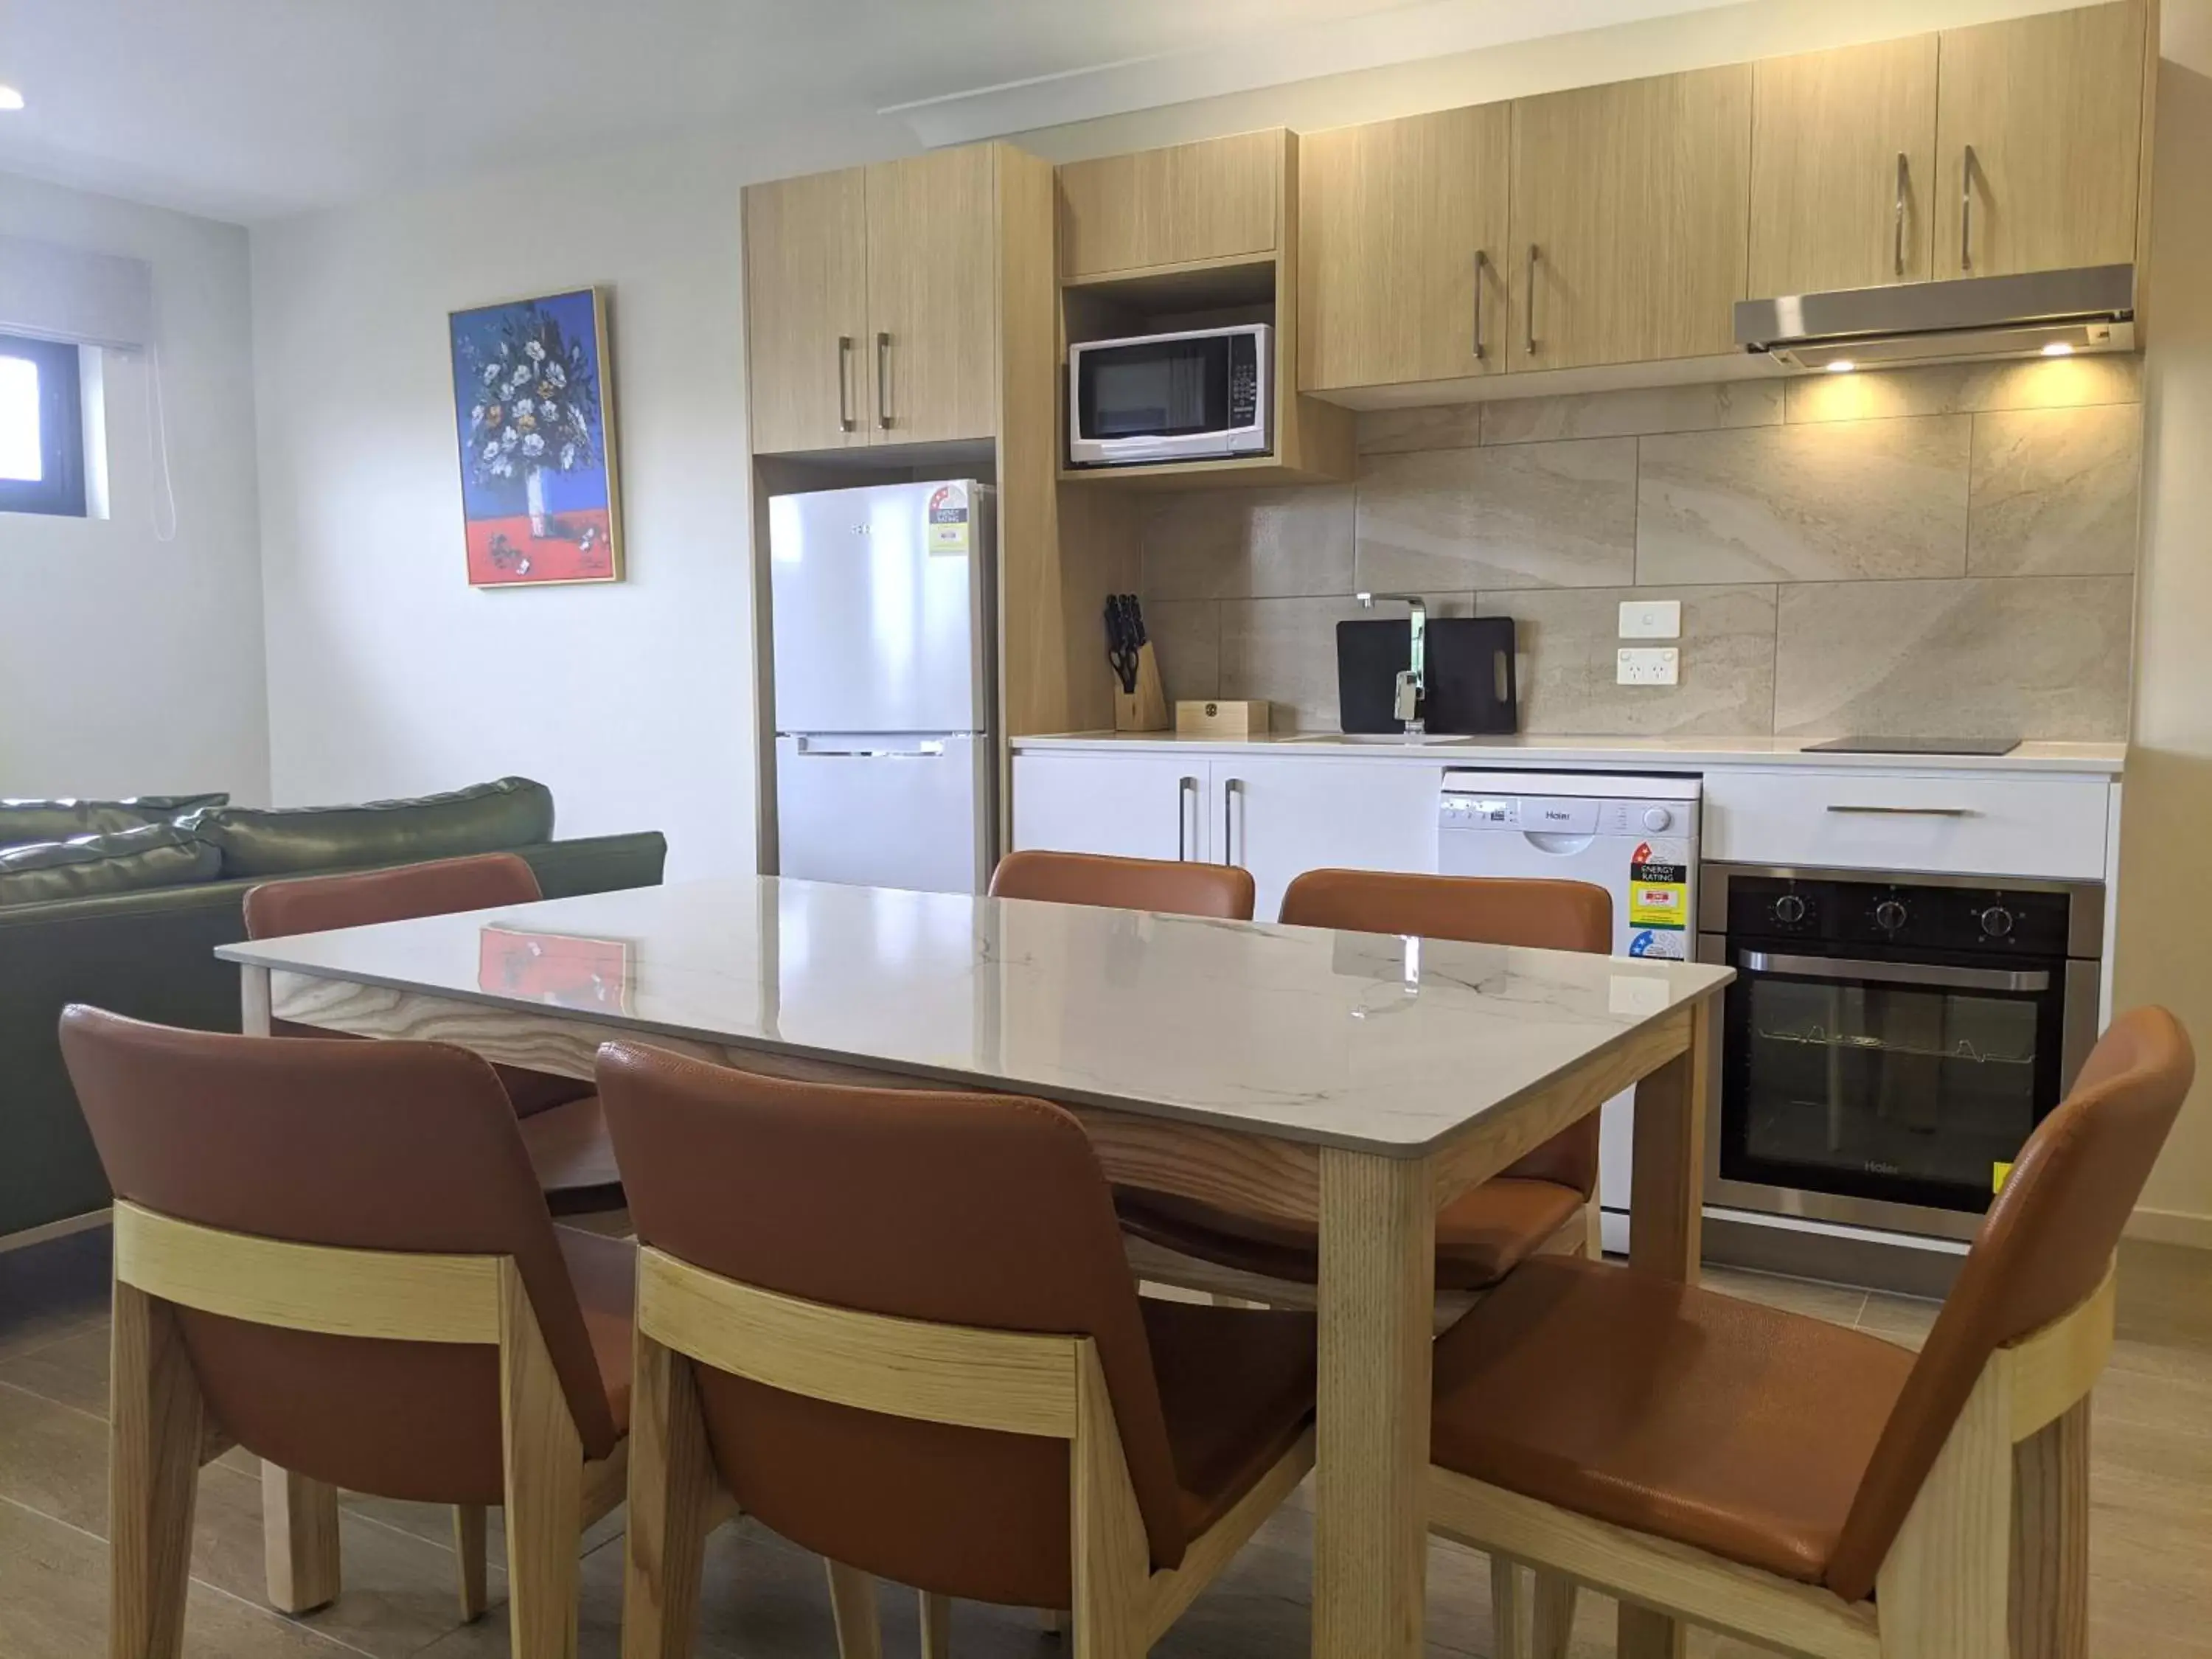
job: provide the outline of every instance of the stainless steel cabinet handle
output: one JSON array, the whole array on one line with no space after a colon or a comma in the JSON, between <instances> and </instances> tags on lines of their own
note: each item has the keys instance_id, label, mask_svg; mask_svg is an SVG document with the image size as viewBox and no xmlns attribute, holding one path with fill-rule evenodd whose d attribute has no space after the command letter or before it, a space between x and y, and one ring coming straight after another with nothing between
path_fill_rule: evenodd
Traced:
<instances>
[{"instance_id":1,"label":"stainless steel cabinet handle","mask_svg":"<svg viewBox=\"0 0 2212 1659\"><path fill-rule=\"evenodd\" d=\"M1478 361L1485 361L1486 354L1483 336L1482 316L1482 296L1489 265L1486 252L1479 249L1474 254L1474 289L1473 314L1473 357Z\"/></svg>"},{"instance_id":2,"label":"stainless steel cabinet handle","mask_svg":"<svg viewBox=\"0 0 2212 1659\"><path fill-rule=\"evenodd\" d=\"M1738 953L1738 967L1747 973L1769 973L1826 980L1853 981L1924 987L1932 989L1973 989L2036 994L2049 989L2051 975L2044 970L2014 971L1921 963L1820 957L1747 951Z\"/></svg>"},{"instance_id":3,"label":"stainless steel cabinet handle","mask_svg":"<svg viewBox=\"0 0 2212 1659\"><path fill-rule=\"evenodd\" d=\"M855 428L856 423L851 413L849 394L850 359L854 343L851 335L841 335L838 338L837 376L838 383L839 425L842 431L851 434Z\"/></svg>"},{"instance_id":4,"label":"stainless steel cabinet handle","mask_svg":"<svg viewBox=\"0 0 2212 1659\"><path fill-rule=\"evenodd\" d=\"M1964 818L1980 816L1975 810L1961 807L1883 805L1873 805L1831 804L1825 808L1829 813L1844 814Z\"/></svg>"},{"instance_id":5,"label":"stainless steel cabinet handle","mask_svg":"<svg viewBox=\"0 0 2212 1659\"><path fill-rule=\"evenodd\" d=\"M1971 240L1973 178L1978 163L1972 145L1964 146L1962 161L1960 269L1963 273L1973 269Z\"/></svg>"},{"instance_id":6,"label":"stainless steel cabinet handle","mask_svg":"<svg viewBox=\"0 0 2212 1659\"><path fill-rule=\"evenodd\" d=\"M1224 809L1224 841L1220 864L1235 865L1242 862L1232 831L1232 816L1235 804L1242 795L1243 786L1242 779L1231 778L1224 782L1223 790Z\"/></svg>"},{"instance_id":7,"label":"stainless steel cabinet handle","mask_svg":"<svg viewBox=\"0 0 2212 1659\"><path fill-rule=\"evenodd\" d=\"M1185 775L1179 780L1177 807L1178 817L1178 844L1176 855L1178 861L1186 861L1189 859L1188 832L1193 818L1192 803L1194 797L1198 781L1195 776Z\"/></svg>"},{"instance_id":8,"label":"stainless steel cabinet handle","mask_svg":"<svg viewBox=\"0 0 2212 1659\"><path fill-rule=\"evenodd\" d=\"M1539 246L1532 243L1528 249L1527 264L1525 349L1531 357L1538 351L1538 342L1535 331L1536 304L1535 289L1536 273L1540 255Z\"/></svg>"},{"instance_id":9,"label":"stainless steel cabinet handle","mask_svg":"<svg viewBox=\"0 0 2212 1659\"><path fill-rule=\"evenodd\" d=\"M1908 190L1909 161L1907 154L1901 152L1897 155L1896 164L1893 246L1894 275L1902 277L1905 273L1905 230Z\"/></svg>"},{"instance_id":10,"label":"stainless steel cabinet handle","mask_svg":"<svg viewBox=\"0 0 2212 1659\"><path fill-rule=\"evenodd\" d=\"M879 331L877 336L877 378L878 427L889 430L893 426L889 377L889 356L892 336L887 331Z\"/></svg>"}]
</instances>

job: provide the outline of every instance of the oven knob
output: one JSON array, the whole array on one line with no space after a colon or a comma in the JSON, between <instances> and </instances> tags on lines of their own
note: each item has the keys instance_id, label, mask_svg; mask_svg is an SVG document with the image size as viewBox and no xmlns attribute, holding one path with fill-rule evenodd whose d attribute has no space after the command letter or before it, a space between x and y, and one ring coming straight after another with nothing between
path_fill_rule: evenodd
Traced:
<instances>
[{"instance_id":1,"label":"oven knob","mask_svg":"<svg viewBox=\"0 0 2212 1659\"><path fill-rule=\"evenodd\" d=\"M1808 912L1808 908L1805 899L1795 894L1784 894L1775 900L1772 908L1772 916L1777 922L1785 926L1796 926L1805 921Z\"/></svg>"},{"instance_id":2,"label":"oven knob","mask_svg":"<svg viewBox=\"0 0 2212 1659\"><path fill-rule=\"evenodd\" d=\"M1642 816L1643 826L1648 831L1661 831L1668 828L1672 822L1671 815L1665 808L1652 806L1646 809Z\"/></svg>"},{"instance_id":3,"label":"oven knob","mask_svg":"<svg viewBox=\"0 0 2212 1659\"><path fill-rule=\"evenodd\" d=\"M1877 904L1874 912L1874 919L1877 926L1887 932L1894 932L1905 926L1909 917L1906 907L1897 899L1884 899Z\"/></svg>"},{"instance_id":4,"label":"oven knob","mask_svg":"<svg viewBox=\"0 0 2212 1659\"><path fill-rule=\"evenodd\" d=\"M2001 905L1993 905L1984 909L1979 915L1980 925L1984 935L1992 938L2003 938L2011 933L2014 925L2014 919L2011 912Z\"/></svg>"}]
</instances>

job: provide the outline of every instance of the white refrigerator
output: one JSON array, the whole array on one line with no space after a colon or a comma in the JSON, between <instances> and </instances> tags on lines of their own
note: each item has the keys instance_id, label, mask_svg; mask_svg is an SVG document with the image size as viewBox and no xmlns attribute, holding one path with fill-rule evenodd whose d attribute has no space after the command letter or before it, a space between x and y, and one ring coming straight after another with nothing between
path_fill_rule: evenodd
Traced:
<instances>
[{"instance_id":1,"label":"white refrigerator","mask_svg":"<svg viewBox=\"0 0 2212 1659\"><path fill-rule=\"evenodd\" d=\"M993 870L996 830L994 492L972 480L950 480L775 496L770 499L770 580L778 869L784 877L933 890L981 892Z\"/></svg>"}]
</instances>

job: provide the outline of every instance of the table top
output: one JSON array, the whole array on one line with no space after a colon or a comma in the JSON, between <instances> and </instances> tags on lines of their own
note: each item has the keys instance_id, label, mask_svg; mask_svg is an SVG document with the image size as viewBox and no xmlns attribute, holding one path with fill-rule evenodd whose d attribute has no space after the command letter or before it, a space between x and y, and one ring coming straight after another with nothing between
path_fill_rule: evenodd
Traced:
<instances>
[{"instance_id":1,"label":"table top","mask_svg":"<svg viewBox=\"0 0 2212 1659\"><path fill-rule=\"evenodd\" d=\"M1674 1009L1712 995L1734 975L1718 967L762 878L684 883L221 947L217 955L237 963L524 1012L559 1013L623 1030L793 1054L1396 1156L1415 1156L1449 1140L1475 1119L1615 1048Z\"/></svg>"}]
</instances>

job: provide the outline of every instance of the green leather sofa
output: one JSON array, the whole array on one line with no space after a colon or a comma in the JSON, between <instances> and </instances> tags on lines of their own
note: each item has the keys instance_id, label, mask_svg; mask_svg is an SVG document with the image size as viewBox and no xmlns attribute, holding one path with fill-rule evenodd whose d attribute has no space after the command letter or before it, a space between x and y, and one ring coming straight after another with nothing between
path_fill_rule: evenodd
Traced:
<instances>
[{"instance_id":1,"label":"green leather sofa","mask_svg":"<svg viewBox=\"0 0 2212 1659\"><path fill-rule=\"evenodd\" d=\"M657 831L555 841L551 794L529 780L509 779L447 795L352 807L262 811L182 799L65 805L88 817L94 840L9 846L25 827L52 834L52 822L30 805L0 801L0 1249L10 1235L105 1207L110 1195L63 1066L56 1032L60 1009L77 1000L156 1022L212 1030L239 1029L238 970L212 956L216 946L243 939L243 894L266 879L511 849L532 864L547 898L659 884L667 846ZM87 823L62 825L81 837Z\"/></svg>"}]
</instances>

